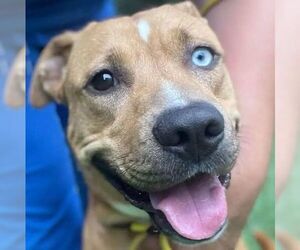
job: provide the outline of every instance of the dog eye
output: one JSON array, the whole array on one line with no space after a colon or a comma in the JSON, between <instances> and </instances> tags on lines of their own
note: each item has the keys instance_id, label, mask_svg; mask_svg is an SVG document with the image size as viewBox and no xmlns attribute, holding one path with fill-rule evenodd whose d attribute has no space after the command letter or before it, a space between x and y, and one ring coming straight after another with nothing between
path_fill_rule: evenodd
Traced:
<instances>
[{"instance_id":1,"label":"dog eye","mask_svg":"<svg viewBox=\"0 0 300 250\"><path fill-rule=\"evenodd\" d=\"M88 82L88 86L89 86L98 91L103 91L107 90L112 87L115 86L115 80L112 73L108 70L102 70L94 75Z\"/></svg>"},{"instance_id":2,"label":"dog eye","mask_svg":"<svg viewBox=\"0 0 300 250\"><path fill-rule=\"evenodd\" d=\"M192 57L192 63L199 67L206 68L212 65L214 61L215 55L211 48L205 47L199 47L193 52Z\"/></svg>"}]
</instances>

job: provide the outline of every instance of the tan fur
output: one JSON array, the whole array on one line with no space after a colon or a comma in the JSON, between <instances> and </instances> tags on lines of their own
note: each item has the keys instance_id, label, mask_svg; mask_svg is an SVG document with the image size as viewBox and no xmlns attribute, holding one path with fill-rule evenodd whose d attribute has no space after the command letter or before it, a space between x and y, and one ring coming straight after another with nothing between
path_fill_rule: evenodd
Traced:
<instances>
[{"instance_id":1,"label":"tan fur","mask_svg":"<svg viewBox=\"0 0 300 250\"><path fill-rule=\"evenodd\" d=\"M234 127L238 118L238 114L231 81L223 62L223 52L221 46L213 32L191 3L187 2L173 6L167 5L139 13L131 17L122 17L98 23L92 23L77 33L67 33L54 38L44 50L37 65L32 84L31 100L34 105L42 106L52 99L67 104L69 109L68 138L89 186L91 200L85 226L84 243L85 250L106 249L104 250L126 249L133 237L127 230L113 229L105 224L109 214L113 220L128 221L110 208L117 202L127 204L124 199L91 164L91 158L99 152L114 165L118 167L116 170L126 182L135 187L148 191L158 190L173 185L172 173L165 155L155 144L151 135L151 129L156 117L163 111L178 105L179 100L188 103L199 101L207 101L216 106L225 118L225 142L227 146L228 154L237 154L237 140L234 136ZM100 95L91 94L85 88L88 78L97 70L107 67L108 63L120 71L122 81L112 90ZM221 57L213 70L195 70L187 58L193 48L200 45L211 46ZM150 28L148 42L144 41L139 34L137 24L141 20L147 21ZM142 249L159 249L156 241L149 238ZM180 100L172 93L179 93ZM178 167L177 172L184 171Z\"/></svg>"},{"instance_id":2,"label":"tan fur","mask_svg":"<svg viewBox=\"0 0 300 250\"><path fill-rule=\"evenodd\" d=\"M18 53L15 59L8 75L8 77L5 85L4 98L5 103L10 106L15 107L19 107L24 105L25 99L25 48L22 48Z\"/></svg>"}]
</instances>

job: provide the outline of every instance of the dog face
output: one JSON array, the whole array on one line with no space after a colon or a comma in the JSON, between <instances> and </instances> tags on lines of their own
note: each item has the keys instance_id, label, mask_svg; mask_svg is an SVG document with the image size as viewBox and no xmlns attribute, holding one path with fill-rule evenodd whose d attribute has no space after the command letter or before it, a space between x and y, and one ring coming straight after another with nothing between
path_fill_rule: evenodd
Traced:
<instances>
[{"instance_id":1,"label":"dog face","mask_svg":"<svg viewBox=\"0 0 300 250\"><path fill-rule=\"evenodd\" d=\"M38 63L33 82L31 96L34 105L42 105L51 99L66 103L69 109L68 136L71 146L85 173L94 168L104 168L122 184L130 186L131 191L125 191L134 201L138 200L126 192L137 192L150 195L152 207L165 211L159 204L165 195L160 192L167 192L175 187L198 177L204 179L201 185L214 186L214 181L208 182L208 176L223 176L230 172L236 159L238 151L237 129L238 125L238 113L230 79L223 62L223 51L215 35L206 22L189 2L172 6L167 5L137 14L131 17L123 17L99 23L92 23L78 33L66 33L54 39L44 51ZM186 238L193 240L203 240L213 236L208 228L196 234L183 232L179 229L175 231ZM169 220L172 227L176 229L176 222ZM167 233L172 234L168 228Z\"/></svg>"}]
</instances>

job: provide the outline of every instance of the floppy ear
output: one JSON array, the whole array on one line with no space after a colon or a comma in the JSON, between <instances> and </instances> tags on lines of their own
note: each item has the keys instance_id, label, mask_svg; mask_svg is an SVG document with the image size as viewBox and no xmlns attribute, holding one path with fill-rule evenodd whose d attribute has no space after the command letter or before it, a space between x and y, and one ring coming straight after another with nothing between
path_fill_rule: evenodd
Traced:
<instances>
[{"instance_id":1,"label":"floppy ear","mask_svg":"<svg viewBox=\"0 0 300 250\"><path fill-rule=\"evenodd\" d=\"M191 1L185 1L174 5L174 7L195 17L201 17L200 11L198 9Z\"/></svg>"},{"instance_id":2,"label":"floppy ear","mask_svg":"<svg viewBox=\"0 0 300 250\"><path fill-rule=\"evenodd\" d=\"M4 96L4 100L5 102L8 106L17 107L23 106L25 102L25 48L22 48L18 53L15 59L8 75L8 77L5 85Z\"/></svg>"},{"instance_id":3,"label":"floppy ear","mask_svg":"<svg viewBox=\"0 0 300 250\"><path fill-rule=\"evenodd\" d=\"M63 84L65 79L65 75L66 67L73 45L77 36L77 33L71 32L67 32L53 38L48 44L43 51L36 65L31 84L30 95L30 101L33 106L40 107L44 105L53 100L59 103L64 103L65 97L63 88Z\"/></svg>"}]
</instances>

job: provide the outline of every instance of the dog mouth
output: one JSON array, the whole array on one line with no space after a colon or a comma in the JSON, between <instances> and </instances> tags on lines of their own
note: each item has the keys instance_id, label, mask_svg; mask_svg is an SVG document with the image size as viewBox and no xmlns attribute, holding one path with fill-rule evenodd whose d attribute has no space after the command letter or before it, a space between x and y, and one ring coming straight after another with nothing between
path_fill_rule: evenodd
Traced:
<instances>
[{"instance_id":1,"label":"dog mouth","mask_svg":"<svg viewBox=\"0 0 300 250\"><path fill-rule=\"evenodd\" d=\"M157 192L147 192L139 190L126 183L118 174L110 164L97 154L92 159L92 163L106 178L124 197L128 201L133 205L147 212L150 216L154 225L153 232L162 232L174 240L184 244L196 244L212 240L221 234L227 223L227 205L225 193L230 184L231 174L229 173L219 176L215 176L204 173L200 173L189 179L168 189Z\"/></svg>"}]
</instances>

